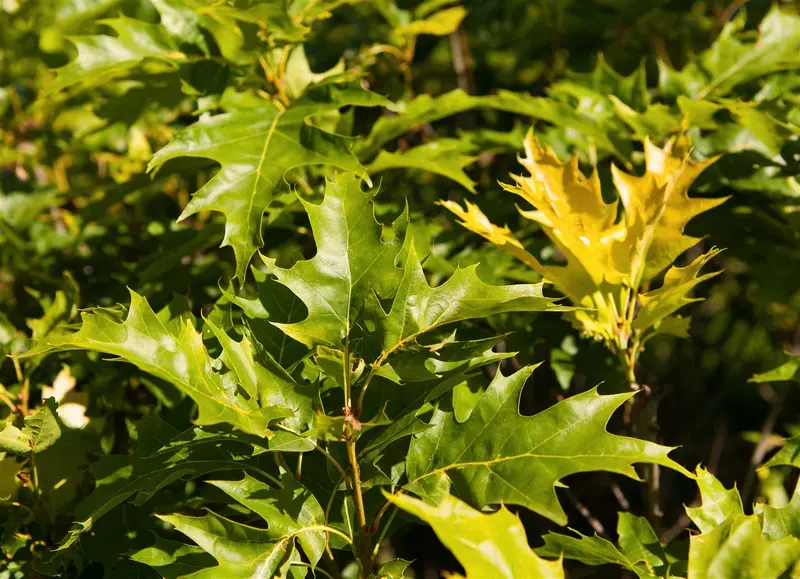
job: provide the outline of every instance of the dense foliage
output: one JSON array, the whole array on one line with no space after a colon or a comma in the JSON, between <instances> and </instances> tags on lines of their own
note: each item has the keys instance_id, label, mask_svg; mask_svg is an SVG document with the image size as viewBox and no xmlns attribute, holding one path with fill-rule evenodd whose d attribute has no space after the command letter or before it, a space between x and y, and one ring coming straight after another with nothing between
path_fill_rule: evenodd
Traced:
<instances>
[{"instance_id":1,"label":"dense foliage","mask_svg":"<svg viewBox=\"0 0 800 579\"><path fill-rule=\"evenodd\" d=\"M794 408L800 361L800 251L797 218L800 165L800 13L791 2L659 0L396 1L392 0L1 0L0 17L0 577L254 577L411 578L449 573L479 578L618 576L712 578L800 576L800 423Z\"/></svg>"}]
</instances>

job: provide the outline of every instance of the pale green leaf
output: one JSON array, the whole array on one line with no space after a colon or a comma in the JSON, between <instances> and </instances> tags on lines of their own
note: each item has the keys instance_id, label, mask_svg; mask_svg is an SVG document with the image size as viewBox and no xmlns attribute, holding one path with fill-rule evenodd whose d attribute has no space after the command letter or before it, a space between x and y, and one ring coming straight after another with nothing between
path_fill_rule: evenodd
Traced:
<instances>
[{"instance_id":1,"label":"pale green leaf","mask_svg":"<svg viewBox=\"0 0 800 579\"><path fill-rule=\"evenodd\" d=\"M770 540L778 540L790 537L800 537L800 487L796 486L795 490L789 503L784 506L779 508L764 504L756 505L755 512L760 515L762 524L762 532L763 536Z\"/></svg>"},{"instance_id":2,"label":"pale green leaf","mask_svg":"<svg viewBox=\"0 0 800 579\"><path fill-rule=\"evenodd\" d=\"M438 11L423 19L414 21L394 31L401 36L412 36L425 35L446 36L456 31L467 13L466 9L460 6L456 6Z\"/></svg>"},{"instance_id":3,"label":"pale green leaf","mask_svg":"<svg viewBox=\"0 0 800 579\"><path fill-rule=\"evenodd\" d=\"M455 497L444 494L436 507L402 494L386 495L387 499L404 510L416 515L431 526L445 546L452 551L466 571L467 579L497 578L516 579L523 577L534 579L558 579L564 577L561 561L549 561L539 558L529 546L524 528L519 518L504 507L492 514L481 513Z\"/></svg>"},{"instance_id":4,"label":"pale green leaf","mask_svg":"<svg viewBox=\"0 0 800 579\"><path fill-rule=\"evenodd\" d=\"M406 575L406 571L412 562L402 559L394 559L381 565L376 572L377 579L403 579L409 575Z\"/></svg>"},{"instance_id":5,"label":"pale green leaf","mask_svg":"<svg viewBox=\"0 0 800 579\"><path fill-rule=\"evenodd\" d=\"M177 579L215 564L215 560L199 547L167 540L156 535L154 544L132 554L130 558L139 563L152 567L165 579Z\"/></svg>"},{"instance_id":6,"label":"pale green leaf","mask_svg":"<svg viewBox=\"0 0 800 579\"><path fill-rule=\"evenodd\" d=\"M759 383L769 382L796 381L800 381L800 374L797 373L800 368L800 356L793 356L779 366L763 373L755 374L749 381Z\"/></svg>"},{"instance_id":7,"label":"pale green leaf","mask_svg":"<svg viewBox=\"0 0 800 579\"><path fill-rule=\"evenodd\" d=\"M405 263L403 276L389 312L385 313L379 304L375 304L377 331L380 336L382 351L387 354L414 340L422 334L443 325L468 319L483 318L500 312L531 311L554 309L555 299L543 297L542 284L527 285L492 286L484 283L477 276L476 267L460 268L443 284L432 289L429 285L413 245Z\"/></svg>"},{"instance_id":8,"label":"pale green leaf","mask_svg":"<svg viewBox=\"0 0 800 579\"><path fill-rule=\"evenodd\" d=\"M279 531L261 529L242 524L208 511L204 516L198 517L179 515L159 515L160 519L174 526L177 530L190 538L217 561L217 566L205 568L192 574L192 579L217 579L221 577L228 579L249 579L257 577L283 578L287 576L287 560L294 549L290 534L284 534Z\"/></svg>"},{"instance_id":9,"label":"pale green leaf","mask_svg":"<svg viewBox=\"0 0 800 579\"><path fill-rule=\"evenodd\" d=\"M578 561L586 565L595 566L612 564L626 569L634 573L641 579L652 579L658 576L651 565L649 568L641 557L641 553L626 553L624 549L616 546L610 541L597 535L587 536L573 530L577 537L563 535L551 532L544 536L544 546L536 549L537 554L547 557L561 557ZM656 565L661 566L666 562L660 561ZM629 537L629 547L631 542Z\"/></svg>"},{"instance_id":10,"label":"pale green leaf","mask_svg":"<svg viewBox=\"0 0 800 579\"><path fill-rule=\"evenodd\" d=\"M790 572L800 559L800 538L790 537L776 541L769 541L762 536L761 525L756 515L748 516L740 515L700 535L691 536L687 579L737 579L741 578L764 579L777 579Z\"/></svg>"},{"instance_id":11,"label":"pale green leaf","mask_svg":"<svg viewBox=\"0 0 800 579\"><path fill-rule=\"evenodd\" d=\"M24 418L24 426L21 433L27 438L29 446L29 452L36 453L40 453L54 444L61 436L61 429L57 417L56 410L57 404L54 398L48 398L45 404L41 406L34 412Z\"/></svg>"},{"instance_id":12,"label":"pale green leaf","mask_svg":"<svg viewBox=\"0 0 800 579\"><path fill-rule=\"evenodd\" d=\"M200 27L200 19L195 11L183 0L151 0L161 16L161 24L172 37L177 39L181 42L192 44L200 48L205 55L209 54L208 47Z\"/></svg>"},{"instance_id":13,"label":"pale green leaf","mask_svg":"<svg viewBox=\"0 0 800 579\"><path fill-rule=\"evenodd\" d=\"M706 470L698 467L696 474L696 478L703 504L699 507L686 507L687 514L703 533L710 531L727 520L744 514L741 498L736 488L728 490L721 484L719 480Z\"/></svg>"},{"instance_id":14,"label":"pale green leaf","mask_svg":"<svg viewBox=\"0 0 800 579\"><path fill-rule=\"evenodd\" d=\"M373 162L367 166L368 172L373 175L391 169L415 169L437 174L452 180L471 192L475 192L474 181L464 172L464 168L474 162L477 157L472 154L476 150L470 143L460 139L438 139L402 152L381 151Z\"/></svg>"},{"instance_id":15,"label":"pale green leaf","mask_svg":"<svg viewBox=\"0 0 800 579\"><path fill-rule=\"evenodd\" d=\"M28 437L18 428L9 421L0 422L0 452L8 452L16 454L24 454L30 452L31 447Z\"/></svg>"},{"instance_id":16,"label":"pale green leaf","mask_svg":"<svg viewBox=\"0 0 800 579\"><path fill-rule=\"evenodd\" d=\"M753 578L775 579L786 576L800 561L800 539L775 529L775 523L784 522L772 512L768 515L770 522L764 522L763 529L759 515L745 515L740 495L735 488L728 490L711 474L702 468L697 468L697 478L702 500L701 506L685 509L702 533L690 537L688 579L720 579Z\"/></svg>"},{"instance_id":17,"label":"pale green leaf","mask_svg":"<svg viewBox=\"0 0 800 579\"><path fill-rule=\"evenodd\" d=\"M121 16L120 18L98 21L113 29L117 33L116 37L104 35L68 37L76 47L78 53L76 59L60 69L49 90L57 91L81 82L88 86L98 85L138 67L149 58L173 66L186 60L186 56L178 50L174 41L161 26Z\"/></svg>"}]
</instances>

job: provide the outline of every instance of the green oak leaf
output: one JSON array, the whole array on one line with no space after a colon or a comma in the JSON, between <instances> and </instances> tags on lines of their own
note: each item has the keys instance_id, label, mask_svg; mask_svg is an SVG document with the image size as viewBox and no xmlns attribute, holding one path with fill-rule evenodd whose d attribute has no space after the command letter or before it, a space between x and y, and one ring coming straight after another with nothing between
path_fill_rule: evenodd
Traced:
<instances>
[{"instance_id":1,"label":"green oak leaf","mask_svg":"<svg viewBox=\"0 0 800 579\"><path fill-rule=\"evenodd\" d=\"M790 537L800 537L800 486L796 486L795 490L789 503L781 508L777 508L766 504L758 504L754 509L756 513L760 515L762 522L762 533L768 540L778 540Z\"/></svg>"},{"instance_id":2,"label":"green oak leaf","mask_svg":"<svg viewBox=\"0 0 800 579\"><path fill-rule=\"evenodd\" d=\"M447 93L435 97L425 94L420 95L406 103L397 104L397 115L391 116L383 116L374 123L368 135L357 143L354 149L360 159L368 159L377 154L385 144L406 133L415 127L472 109L481 107L484 102L483 97L472 96L460 89L456 89Z\"/></svg>"},{"instance_id":3,"label":"green oak leaf","mask_svg":"<svg viewBox=\"0 0 800 579\"><path fill-rule=\"evenodd\" d=\"M176 579L214 565L215 560L199 547L165 539L156 535L154 543L150 546L139 550L131 555L131 559L139 563L152 567L165 579Z\"/></svg>"},{"instance_id":4,"label":"green oak leaf","mask_svg":"<svg viewBox=\"0 0 800 579\"><path fill-rule=\"evenodd\" d=\"M756 374L750 378L750 381L758 383L790 381L800 382L800 355L791 355L789 359L780 365L772 369L765 372Z\"/></svg>"},{"instance_id":5,"label":"green oak leaf","mask_svg":"<svg viewBox=\"0 0 800 579\"><path fill-rule=\"evenodd\" d=\"M266 367L255 362L247 341L240 343L226 339L223 344L223 361L231 365L232 372L220 374L212 366L212 360L204 346L201 334L188 319L176 318L166 324L151 308L145 299L131 290L131 303L124 320L115 312L99 309L82 314L82 326L77 332L48 335L23 356L32 356L46 352L82 349L110 354L133 364L148 373L172 383L195 401L199 409L197 424L208 425L226 422L253 434L267 436L271 422L285 418L303 424L310 415L310 396L302 396L302 389L274 363Z\"/></svg>"},{"instance_id":6,"label":"green oak leaf","mask_svg":"<svg viewBox=\"0 0 800 579\"><path fill-rule=\"evenodd\" d=\"M783 445L764 465L765 468L771 468L777 466L792 466L796 468L800 468L800 436L795 436L785 440Z\"/></svg>"},{"instance_id":7,"label":"green oak leaf","mask_svg":"<svg viewBox=\"0 0 800 579\"><path fill-rule=\"evenodd\" d=\"M375 573L377 579L403 579L408 576L405 573L412 562L404 559L394 559L382 564Z\"/></svg>"},{"instance_id":8,"label":"green oak leaf","mask_svg":"<svg viewBox=\"0 0 800 579\"><path fill-rule=\"evenodd\" d=\"M747 516L741 515L727 521L707 532L691 537L688 568L688 579L733 579L743 577L749 577L763 579L777 579L785 576L800 560L800 540L796 537L788 537L775 541L770 541L762 535L760 520L756 515Z\"/></svg>"},{"instance_id":9,"label":"green oak leaf","mask_svg":"<svg viewBox=\"0 0 800 579\"><path fill-rule=\"evenodd\" d=\"M220 170L195 193L179 218L184 219L201 211L218 211L226 216L225 236L221 246L231 246L235 252L238 279L243 282L251 257L263 243L261 229L262 217L283 177L290 169L311 165L330 165L365 177L367 173L350 150L350 139L324 131L313 124L308 117L338 110L342 106L374 106L389 103L385 99L360 88L346 85L325 84L308 89L303 96L283 111L266 99L262 108L240 110L203 118L187 128L165 147L156 152L148 166L149 171L156 170L172 159L183 157L200 157L220 163Z\"/></svg>"},{"instance_id":10,"label":"green oak leaf","mask_svg":"<svg viewBox=\"0 0 800 579\"><path fill-rule=\"evenodd\" d=\"M95 489L76 506L74 513L76 527L62 540L61 549L70 546L99 519L121 504L132 499L136 506L143 504L159 491L176 480L196 478L215 471L243 469L263 477L270 477L267 471L274 469L274 464L265 452L278 450L291 453L299 449L279 433L271 441L222 429L206 430L196 427L180 433L155 416L144 419L138 426L139 440L136 452L132 455L110 455L103 458L90 468L95 481ZM306 443L302 450L312 450L314 446Z\"/></svg>"},{"instance_id":11,"label":"green oak leaf","mask_svg":"<svg viewBox=\"0 0 800 579\"><path fill-rule=\"evenodd\" d=\"M250 579L254 577L287 578L291 561L298 558L291 541L293 535L289 532L284 534L279 530L257 528L234 521L207 510L205 515L198 517L177 514L173 515L159 515L160 519L174 526L176 530L187 536L218 562L217 566L204 568L191 574L192 579L217 579L221 577L228 579Z\"/></svg>"},{"instance_id":12,"label":"green oak leaf","mask_svg":"<svg viewBox=\"0 0 800 579\"><path fill-rule=\"evenodd\" d=\"M52 398L48 398L46 403L37 409L31 414L25 417L22 429L17 428L9 421L0 422L0 452L7 452L18 454L40 453L55 444L61 436L61 429L56 414L56 401Z\"/></svg>"},{"instance_id":13,"label":"green oak leaf","mask_svg":"<svg viewBox=\"0 0 800 579\"><path fill-rule=\"evenodd\" d=\"M371 307L380 341L383 357L413 342L421 335L441 326L463 320L487 317L495 313L523 311L564 310L553 306L557 299L545 297L542 292L543 284L523 284L503 286L492 286L481 281L477 275L477 266L458 268L448 280L434 288L429 285L416 252L413 243L403 268L403 276L393 300L391 309L387 314L376 300Z\"/></svg>"},{"instance_id":14,"label":"green oak leaf","mask_svg":"<svg viewBox=\"0 0 800 579\"><path fill-rule=\"evenodd\" d=\"M78 53L76 59L58 70L57 75L49 89L51 93L80 83L89 86L96 86L138 67L147 60L155 60L173 66L187 60L186 55L178 49L174 40L164 27L123 16L122 17L97 21L111 28L117 33L116 37L105 35L67 37L75 46Z\"/></svg>"},{"instance_id":15,"label":"green oak leaf","mask_svg":"<svg viewBox=\"0 0 800 579\"><path fill-rule=\"evenodd\" d=\"M773 72L800 66L800 17L774 5L760 24L756 43L741 41L738 36L746 37L744 30L746 17L743 13L725 26L719 36L709 49L700 54L679 72L661 65L661 89L668 94L678 92L700 99L710 96L721 96L732 92L737 86Z\"/></svg>"},{"instance_id":16,"label":"green oak leaf","mask_svg":"<svg viewBox=\"0 0 800 579\"><path fill-rule=\"evenodd\" d=\"M399 36L412 37L420 35L425 35L446 36L454 32L459 26L467 13L466 9L461 6L454 6L436 12L422 19L413 21L406 25L396 29L394 32Z\"/></svg>"},{"instance_id":17,"label":"green oak leaf","mask_svg":"<svg viewBox=\"0 0 800 579\"><path fill-rule=\"evenodd\" d=\"M380 151L377 157L367 167L368 172L372 175L391 169L415 169L441 175L459 184L472 193L475 193L474 181L464 172L464 168L474 162L478 158L474 153L478 152L472 144L462 139L451 139L441 138L401 152Z\"/></svg>"},{"instance_id":18,"label":"green oak leaf","mask_svg":"<svg viewBox=\"0 0 800 579\"><path fill-rule=\"evenodd\" d=\"M779 508L764 504L755 504L754 511L760 515L762 520L762 533L770 540L782 539L788 537L800 537L800 485L796 485L794 492L788 504ZM789 466L800 468L800 436L795 436L784 441L782 447L764 464L763 469L769 469L774 467Z\"/></svg>"},{"instance_id":19,"label":"green oak leaf","mask_svg":"<svg viewBox=\"0 0 800 579\"><path fill-rule=\"evenodd\" d=\"M430 422L431 427L412 440L407 462L409 483L404 488L435 501L448 489L477 507L501 502L522 505L560 524L568 522L554 489L562 478L578 472L607 471L622 474L638 480L633 464L639 462L660 464L690 476L688 472L667 456L671 448L641 440L609 434L605 427L613 412L634 394L599 395L596 388L565 400L534 416L521 416L518 407L523 386L534 369L528 366L507 377L499 372L464 423L459 424L451 412L437 410Z\"/></svg>"},{"instance_id":20,"label":"green oak leaf","mask_svg":"<svg viewBox=\"0 0 800 579\"><path fill-rule=\"evenodd\" d=\"M56 409L57 404L54 398L48 398L44 405L40 406L35 412L25 418L22 433L29 441L29 451L33 453L40 453L54 444L61 436L61 429L57 418Z\"/></svg>"},{"instance_id":21,"label":"green oak leaf","mask_svg":"<svg viewBox=\"0 0 800 579\"><path fill-rule=\"evenodd\" d=\"M641 579L651 579L664 576L675 576L676 567L684 565L667 553L647 520L629 513L621 512L618 519L617 532L619 539L619 546L604 538L597 536L586 536L574 530L576 537L551 532L544 536L545 546L536 549L537 554L547 557L561 556L593 566L612 564L622 567L634 573Z\"/></svg>"},{"instance_id":22,"label":"green oak leaf","mask_svg":"<svg viewBox=\"0 0 800 579\"><path fill-rule=\"evenodd\" d=\"M358 4L366 0L290 0L288 8L288 13L294 22L309 22L330 17L333 10L341 6Z\"/></svg>"},{"instance_id":23,"label":"green oak leaf","mask_svg":"<svg viewBox=\"0 0 800 579\"><path fill-rule=\"evenodd\" d=\"M249 509L256 513L270 525L270 530L284 535L289 534L299 542L312 567L318 563L323 554L326 543L325 532L318 529L307 530L312 527L318 527L325 524L325 513L316 498L289 474L283 473L280 480L281 487L276 489L246 474L242 481L208 481Z\"/></svg>"},{"instance_id":24,"label":"green oak leaf","mask_svg":"<svg viewBox=\"0 0 800 579\"><path fill-rule=\"evenodd\" d=\"M646 79L646 68L643 62L638 66L627 76L620 74L609 65L602 53L599 53L593 70L585 73L567 71L567 81L592 90L597 95L605 97L613 94L619 101L636 111L644 111L649 103ZM559 89L562 82L552 84L548 92ZM591 108L597 107L597 102L591 102Z\"/></svg>"},{"instance_id":25,"label":"green oak leaf","mask_svg":"<svg viewBox=\"0 0 800 579\"><path fill-rule=\"evenodd\" d=\"M775 531L771 525L762 525L759 515L745 515L739 493L735 488L727 490L713 475L698 467L697 478L702 500L701 506L685 509L702 533L690 537L688 579L729 579L747 577L770 579L782 577L800 562L800 538Z\"/></svg>"},{"instance_id":26,"label":"green oak leaf","mask_svg":"<svg viewBox=\"0 0 800 579\"><path fill-rule=\"evenodd\" d=\"M237 376L237 384L243 389L264 408L283 408L288 410L290 414L283 422L288 427L301 431L309 427L313 422L313 414L312 403L315 393L307 384L296 382L286 370L261 349L260 343L251 341L247 336L238 342L232 338L224 331L208 321L207 325L212 331L222 347L221 361Z\"/></svg>"},{"instance_id":27,"label":"green oak leaf","mask_svg":"<svg viewBox=\"0 0 800 579\"><path fill-rule=\"evenodd\" d=\"M395 267L395 261L403 247L408 215L401 215L390 228L382 226L374 217L372 199L377 193L377 188L363 193L359 178L349 173L338 173L333 180L326 183L326 192L321 205L301 199L310 220L318 253L312 259L297 262L287 270L276 265L275 260L263 258L269 271L282 284L287 287L304 303L309 315L300 322L275 324L289 337L310 347L323 346L336 349L343 346L359 323L368 297L374 292L383 297L389 297L395 292L402 271Z\"/></svg>"},{"instance_id":28,"label":"green oak leaf","mask_svg":"<svg viewBox=\"0 0 800 579\"><path fill-rule=\"evenodd\" d=\"M303 303L290 289L276 281L271 275L261 269L251 268L256 283L257 291L254 295L237 292L233 284L221 288L223 295L242 310L246 317L245 324L252 336L252 340L256 342L282 367L289 368L304 357L310 351L306 346L288 336L272 323L296 323L302 321L308 313Z\"/></svg>"},{"instance_id":29,"label":"green oak leaf","mask_svg":"<svg viewBox=\"0 0 800 579\"><path fill-rule=\"evenodd\" d=\"M20 429L13 425L11 421L6 420L0 423L0 452L7 452L17 454L24 454L30 452L30 442L27 436Z\"/></svg>"},{"instance_id":30,"label":"green oak leaf","mask_svg":"<svg viewBox=\"0 0 800 579\"><path fill-rule=\"evenodd\" d=\"M711 530L727 520L744 514L741 497L735 488L728 490L709 471L699 467L696 472L696 477L702 500L702 506L693 508L688 506L685 511L701 532L706 532Z\"/></svg>"},{"instance_id":31,"label":"green oak leaf","mask_svg":"<svg viewBox=\"0 0 800 579\"><path fill-rule=\"evenodd\" d=\"M385 144L418 126L473 109L485 109L502 111L543 120L554 125L574 129L584 143L592 142L596 146L621 157L618 146L603 126L590 117L583 114L567 104L552 99L504 90L500 90L497 94L486 96L472 96L459 88L439 96L420 95L407 103L395 106L399 114L391 117L382 117L376 121L367 137L356 145L355 150L361 160L369 159L376 155Z\"/></svg>"},{"instance_id":32,"label":"green oak leaf","mask_svg":"<svg viewBox=\"0 0 800 579\"><path fill-rule=\"evenodd\" d=\"M499 511L491 514L484 514L451 495L443 494L437 507L403 494L384 494L389 501L400 508L418 517L430 525L444 545L454 554L466 571L466 579L498 578L513 579L524 577L532 579L557 579L565 577L560 560L550 561L542 559L529 547L524 527L518 517L502 506ZM460 575L448 575L455 578Z\"/></svg>"},{"instance_id":33,"label":"green oak leaf","mask_svg":"<svg viewBox=\"0 0 800 579\"><path fill-rule=\"evenodd\" d=\"M161 16L161 24L173 38L179 39L180 42L194 45L201 49L204 55L208 56L209 50L200 26L201 20L196 11L191 8L184 0L151 0Z\"/></svg>"}]
</instances>

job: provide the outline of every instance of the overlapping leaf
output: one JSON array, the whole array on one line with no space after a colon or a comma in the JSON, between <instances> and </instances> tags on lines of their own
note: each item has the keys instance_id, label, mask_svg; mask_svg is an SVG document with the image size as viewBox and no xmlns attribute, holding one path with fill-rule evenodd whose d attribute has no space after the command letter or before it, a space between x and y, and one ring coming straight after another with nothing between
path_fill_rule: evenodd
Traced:
<instances>
[{"instance_id":1,"label":"overlapping leaf","mask_svg":"<svg viewBox=\"0 0 800 579\"><path fill-rule=\"evenodd\" d=\"M139 441L136 453L132 455L109 455L91 467L96 489L75 507L75 529L69 533L62 543L62 549L70 546L99 519L124 502L134 497L134 504L141 505L162 489L176 480L194 478L216 471L236 469L245 469L262 476L272 461L262 464L254 457L273 448L291 451L286 439L280 435L270 443L259 438L233 434L229 431L207 432L195 427L181 434L155 416L139 424ZM310 445L295 447L299 450L310 450Z\"/></svg>"},{"instance_id":2,"label":"overlapping leaf","mask_svg":"<svg viewBox=\"0 0 800 579\"><path fill-rule=\"evenodd\" d=\"M750 577L777 578L791 572L800 561L800 539L784 534L781 538L762 532L762 525L758 515L744 515L739 491L725 489L713 475L698 468L698 483L703 502L701 506L686 511L701 531L700 535L691 536L688 569L688 579Z\"/></svg>"},{"instance_id":3,"label":"overlapping leaf","mask_svg":"<svg viewBox=\"0 0 800 579\"><path fill-rule=\"evenodd\" d=\"M576 304L592 308L590 312L576 312L575 317L587 332L610 341L618 334L615 319L628 305L612 303L614 296L629 288L636 289L674 262L679 255L700 240L683 234L684 228L693 217L722 203L725 199L697 199L689 197L688 190L694 180L712 161L694 162L688 158L688 141L682 137L672 140L662 149L646 141L646 174L640 178L613 168L613 178L626 215L618 220L618 200L608 203L604 200L597 171L589 179L580 171L576 155L567 163L562 162L549 147L545 149L530 132L525 142L526 157L520 160L531 176L515 176L516 185L506 185L506 189L524 199L533 209L519 209L523 216L538 223L567 260L566 265L544 265L524 248L507 227L497 227L476 207L468 203L466 209L451 201L442 204L461 219L461 224L496 244L536 270L553 283ZM708 277L695 278L696 270L716 253L712 252L705 259L697 261L684 272L690 279L683 280L677 269L667 275L668 283L659 291L650 292L645 330L664 317L650 311L655 309L668 315L686 302L685 294L697 283Z\"/></svg>"},{"instance_id":4,"label":"overlapping leaf","mask_svg":"<svg viewBox=\"0 0 800 579\"><path fill-rule=\"evenodd\" d=\"M250 258L263 243L261 224L263 213L272 200L275 189L289 169L309 165L330 165L365 176L365 171L350 151L349 139L322 130L311 123L308 117L336 110L345 105L372 106L387 103L384 99L358 88L327 85L310 91L284 111L265 100L263 108L242 110L204 118L189 127L168 145L156 153L149 165L150 170L156 170L169 160L181 157L201 157L220 163L220 169L194 196L181 215L181 220L205 210L218 211L226 216L226 229L222 246L231 246L236 256L237 276L243 281Z\"/></svg>"},{"instance_id":5,"label":"overlapping leaf","mask_svg":"<svg viewBox=\"0 0 800 579\"><path fill-rule=\"evenodd\" d=\"M32 356L45 352L80 349L91 350L113 355L173 384L188 395L197 403L199 411L197 423L208 425L226 422L252 434L267 435L270 423L283 418L292 418L296 425L308 424L311 414L311 397L281 369L272 363L267 366L256 363L249 342L238 343L217 330L217 336L223 340L223 358L231 367L232 373L221 374L214 370L201 336L191 321L178 318L165 322L151 308L143 297L131 291L131 303L124 321L116 313L99 309L82 315L83 324L77 332L49 335L25 355Z\"/></svg>"},{"instance_id":6,"label":"overlapping leaf","mask_svg":"<svg viewBox=\"0 0 800 579\"><path fill-rule=\"evenodd\" d=\"M259 515L268 525L268 529L258 528L225 518L210 511L200 518L177 514L159 517L190 538L217 561L218 565L205 567L192 573L191 577L287 577L293 563L299 562L298 543L313 569L322 555L326 542L325 516L322 508L314 496L290 476L284 473L277 489L247 474L242 481L210 481L242 505ZM138 560L157 567L164 567L161 560L147 553L138 553ZM169 560L168 565L175 565L176 561Z\"/></svg>"},{"instance_id":7,"label":"overlapping leaf","mask_svg":"<svg viewBox=\"0 0 800 579\"><path fill-rule=\"evenodd\" d=\"M323 346L341 349L359 323L368 297L372 291L383 297L389 297L395 292L402 271L395 267L395 262L404 244L407 215L400 216L391 228L384 228L374 219L372 198L378 191L362 192L359 178L351 174L339 173L333 181L328 181L325 196L321 204L303 201L310 220L318 252L312 259L298 262L289 269L280 268L271 260L265 259L268 269L305 304L308 315L303 321L278 326L290 337L310 347Z\"/></svg>"},{"instance_id":8,"label":"overlapping leaf","mask_svg":"<svg viewBox=\"0 0 800 579\"><path fill-rule=\"evenodd\" d=\"M612 564L622 567L634 573L641 579L652 579L659 576L677 576L686 565L666 552L647 520L628 513L619 513L617 532L619 539L619 547L610 541L599 536L586 536L576 532L577 537L551 533L544 536L545 545L537 550L537 554L548 557L556 557L561 556L593 566Z\"/></svg>"},{"instance_id":9,"label":"overlapping leaf","mask_svg":"<svg viewBox=\"0 0 800 579\"><path fill-rule=\"evenodd\" d=\"M24 419L24 426L20 429L15 426L8 420L0 422L0 452L7 452L17 454L23 454L40 453L53 445L61 436L61 428L57 419L55 401L51 399L36 411Z\"/></svg>"},{"instance_id":10,"label":"overlapping leaf","mask_svg":"<svg viewBox=\"0 0 800 579\"><path fill-rule=\"evenodd\" d=\"M472 268L459 269L448 281L432 289L426 279L416 252L405 239L406 215L399 217L391 228L383 227L374 220L372 202L375 190L364 194L357 177L341 174L327 184L326 194L321 204L303 201L314 232L318 252L312 259L298 262L289 269L279 268L273 260L264 259L269 271L303 301L308 314L302 321L275 324L290 337L310 347L349 351L356 355L386 358L391 353L414 343L419 336L446 324L507 311L536 311L551 308L554 300L543 296L540 285L492 286L483 283ZM386 313L380 300L391 300L392 308ZM368 328L365 319L374 324L374 330Z\"/></svg>"}]
</instances>

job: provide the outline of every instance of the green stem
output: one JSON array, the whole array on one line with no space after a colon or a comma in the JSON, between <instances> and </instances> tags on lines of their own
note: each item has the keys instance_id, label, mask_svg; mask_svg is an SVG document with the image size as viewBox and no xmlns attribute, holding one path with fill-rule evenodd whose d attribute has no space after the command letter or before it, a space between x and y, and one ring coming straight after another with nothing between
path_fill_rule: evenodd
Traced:
<instances>
[{"instance_id":1,"label":"green stem","mask_svg":"<svg viewBox=\"0 0 800 579\"><path fill-rule=\"evenodd\" d=\"M355 437L353 437L352 433L348 433L347 448L348 455L351 467L352 479L353 495L356 511L357 522L359 534L359 541L358 552L363 574L365 578L371 576L373 566L371 548L371 542L366 520L366 514L363 499L360 477L360 470L357 458Z\"/></svg>"},{"instance_id":2,"label":"green stem","mask_svg":"<svg viewBox=\"0 0 800 579\"><path fill-rule=\"evenodd\" d=\"M633 437L656 443L658 436L657 413L657 402L649 387L640 385L637 379L635 370L641 347L641 335L636 332L626 351L621 353L627 381L631 390L641 392L631 400L631 428ZM645 501L647 508L647 518L658 535L661 531L663 514L660 504L660 468L658 464L653 463L644 465L645 493Z\"/></svg>"}]
</instances>

